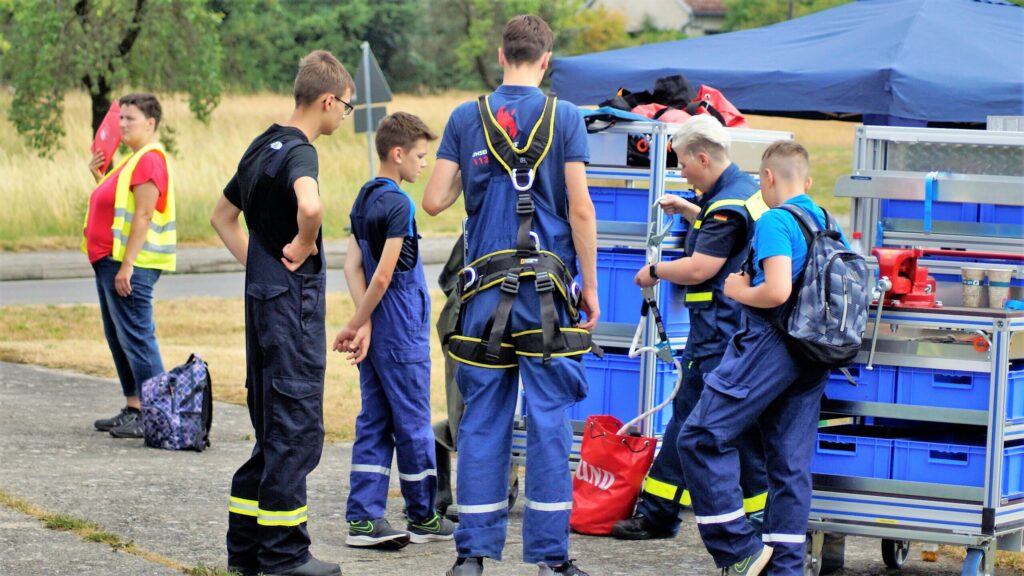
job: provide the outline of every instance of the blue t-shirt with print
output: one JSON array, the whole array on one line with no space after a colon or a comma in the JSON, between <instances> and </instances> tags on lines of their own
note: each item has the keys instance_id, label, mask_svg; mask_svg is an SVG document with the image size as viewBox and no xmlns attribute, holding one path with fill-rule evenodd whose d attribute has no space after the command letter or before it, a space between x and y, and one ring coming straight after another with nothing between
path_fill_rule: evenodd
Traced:
<instances>
[{"instance_id":1,"label":"blue t-shirt with print","mask_svg":"<svg viewBox=\"0 0 1024 576\"><path fill-rule=\"evenodd\" d=\"M799 224L793 215L781 209L771 209L757 221L752 246L754 257L754 265L755 275L751 285L756 286L764 283L765 277L762 265L763 260L776 256L786 256L792 260L792 276L794 281L804 269L807 255L807 243ZM807 194L802 194L784 202L803 209L811 214L820 227L824 228L825 224L824 213ZM843 236L843 243L849 246L847 239ZM841 228L836 224L837 229L842 233Z\"/></svg>"},{"instance_id":2,"label":"blue t-shirt with print","mask_svg":"<svg viewBox=\"0 0 1024 576\"><path fill-rule=\"evenodd\" d=\"M476 100L462 104L454 110L446 126L437 154L438 158L452 161L460 165L463 189L467 213L474 214L479 206L481 196L487 189L491 173L490 158ZM568 162L589 162L589 151L584 123L575 105L567 101L558 99L555 114L555 133L550 150L538 169L533 189L534 199L562 218L568 218L568 205L563 165ZM537 87L502 85L489 96L489 106L495 118L518 148L525 145L542 112L546 95Z\"/></svg>"}]
</instances>

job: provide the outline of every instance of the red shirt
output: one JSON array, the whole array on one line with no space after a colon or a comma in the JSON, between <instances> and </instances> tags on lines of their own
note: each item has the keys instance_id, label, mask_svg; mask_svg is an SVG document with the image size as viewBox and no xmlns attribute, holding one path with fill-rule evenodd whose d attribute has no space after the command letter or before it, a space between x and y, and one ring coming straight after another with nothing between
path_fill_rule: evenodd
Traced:
<instances>
[{"instance_id":1,"label":"red shirt","mask_svg":"<svg viewBox=\"0 0 1024 576\"><path fill-rule=\"evenodd\" d=\"M86 240L89 262L93 263L112 254L113 237L112 229L117 181L122 168L118 168L112 175L95 188L90 197L87 224L84 232ZM166 207L168 176L166 162L160 153L152 151L146 153L138 162L131 179L131 188L151 181L158 187L159 195L155 211L162 212Z\"/></svg>"}]
</instances>

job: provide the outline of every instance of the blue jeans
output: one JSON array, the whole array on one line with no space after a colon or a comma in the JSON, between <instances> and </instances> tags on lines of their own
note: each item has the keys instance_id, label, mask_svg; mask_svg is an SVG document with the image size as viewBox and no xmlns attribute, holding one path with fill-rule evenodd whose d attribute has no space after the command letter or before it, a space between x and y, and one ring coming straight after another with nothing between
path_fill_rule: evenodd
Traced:
<instances>
[{"instance_id":1,"label":"blue jeans","mask_svg":"<svg viewBox=\"0 0 1024 576\"><path fill-rule=\"evenodd\" d=\"M132 293L126 297L118 296L115 287L115 277L122 264L108 256L93 264L105 336L112 354L115 366L125 397L138 396L141 391L141 384L147 379L164 371L155 333L152 302L153 288L161 274L160 270L135 267L131 279Z\"/></svg>"}]
</instances>

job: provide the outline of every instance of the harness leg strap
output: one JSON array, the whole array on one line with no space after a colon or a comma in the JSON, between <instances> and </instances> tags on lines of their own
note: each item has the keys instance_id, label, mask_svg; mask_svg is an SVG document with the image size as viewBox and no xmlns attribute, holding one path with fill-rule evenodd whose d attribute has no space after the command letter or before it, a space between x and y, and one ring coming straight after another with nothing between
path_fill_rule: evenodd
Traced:
<instances>
[{"instance_id":1,"label":"harness leg strap","mask_svg":"<svg viewBox=\"0 0 1024 576\"><path fill-rule=\"evenodd\" d=\"M511 314L512 307L519 290L519 273L522 269L516 269L510 271L501 285L502 294L493 316L486 340L486 358L493 362L497 362L500 356L501 344L505 334Z\"/></svg>"}]
</instances>

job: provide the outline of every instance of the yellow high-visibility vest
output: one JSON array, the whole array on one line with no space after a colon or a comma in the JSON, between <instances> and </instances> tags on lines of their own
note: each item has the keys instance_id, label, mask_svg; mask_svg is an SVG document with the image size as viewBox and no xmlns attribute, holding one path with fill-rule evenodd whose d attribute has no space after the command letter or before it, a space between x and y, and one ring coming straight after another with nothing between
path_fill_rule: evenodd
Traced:
<instances>
[{"instance_id":1,"label":"yellow high-visibility vest","mask_svg":"<svg viewBox=\"0 0 1024 576\"><path fill-rule=\"evenodd\" d=\"M144 268L174 271L176 267L176 234L174 188L169 163L165 207L163 211L154 210L144 244L133 265ZM114 205L114 216L111 228L113 237L112 258L117 261L123 261L135 211L135 198L131 190L132 175L139 161L147 152L156 151L168 162L167 153L158 142L145 146L122 161L119 166L120 170L116 185ZM115 168L106 175L97 186L101 185L118 170ZM81 248L87 254L87 240L83 237ZM87 225L89 216L87 211L83 228Z\"/></svg>"}]
</instances>

